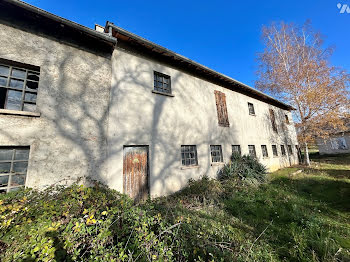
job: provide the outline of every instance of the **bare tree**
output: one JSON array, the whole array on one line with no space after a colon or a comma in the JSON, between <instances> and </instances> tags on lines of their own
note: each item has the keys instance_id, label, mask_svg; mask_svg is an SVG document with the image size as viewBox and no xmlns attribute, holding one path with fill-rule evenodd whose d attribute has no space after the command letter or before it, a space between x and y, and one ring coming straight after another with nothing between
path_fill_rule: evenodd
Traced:
<instances>
[{"instance_id":1,"label":"bare tree","mask_svg":"<svg viewBox=\"0 0 350 262\"><path fill-rule=\"evenodd\" d=\"M270 92L273 95L291 105L295 108L294 116L298 133L299 142L305 147L305 164L310 165L308 150L308 143L316 137L327 137L335 129L341 130L345 128L344 121L348 114L348 110L349 102L347 89L349 85L350 77L346 71L331 65L329 61L334 49L335 48L324 48L321 34L312 29L310 22L306 22L303 26L297 26L293 24L282 23L278 24L274 23L269 26L264 26L262 30L262 40L265 47L264 51L258 54L259 67L257 72L258 78L256 82L256 87L261 90Z\"/></svg>"}]
</instances>

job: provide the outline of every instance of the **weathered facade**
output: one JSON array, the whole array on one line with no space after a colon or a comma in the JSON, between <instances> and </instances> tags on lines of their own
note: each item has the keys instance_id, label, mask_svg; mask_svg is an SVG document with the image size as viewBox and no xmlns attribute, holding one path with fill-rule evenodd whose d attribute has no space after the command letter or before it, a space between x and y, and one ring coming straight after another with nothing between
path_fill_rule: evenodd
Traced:
<instances>
[{"instance_id":1,"label":"weathered facade","mask_svg":"<svg viewBox=\"0 0 350 262\"><path fill-rule=\"evenodd\" d=\"M345 132L341 132L336 134L334 134L327 138L317 138L316 141L319 151L320 155L327 154L335 154L350 153L350 135L349 131Z\"/></svg>"},{"instance_id":2,"label":"weathered facade","mask_svg":"<svg viewBox=\"0 0 350 262\"><path fill-rule=\"evenodd\" d=\"M29 148L25 185L31 187L42 187L56 183L69 183L80 177L98 179L113 188L137 198L165 195L181 189L190 178L196 179L204 175L215 177L223 162L228 162L233 150L240 150L242 154L254 154L271 170L297 163L297 140L290 107L233 79L227 77L108 23L103 32L96 32L18 1L5 0L0 7L9 11L0 16L0 63L7 74L6 86L0 87L7 92L0 114L0 174L3 192L18 187L5 180L10 172L14 175L26 173L24 168L16 170L17 146ZM27 91L26 86L33 81L28 76L35 69L40 71L37 91ZM13 98L13 92L17 91L11 83L12 78L24 85L22 100ZM27 93L32 92L36 98L30 113L25 110ZM13 68L26 70L28 77L22 80L11 74ZM21 104L21 110L8 109ZM14 151L10 164L10 150Z\"/></svg>"}]
</instances>

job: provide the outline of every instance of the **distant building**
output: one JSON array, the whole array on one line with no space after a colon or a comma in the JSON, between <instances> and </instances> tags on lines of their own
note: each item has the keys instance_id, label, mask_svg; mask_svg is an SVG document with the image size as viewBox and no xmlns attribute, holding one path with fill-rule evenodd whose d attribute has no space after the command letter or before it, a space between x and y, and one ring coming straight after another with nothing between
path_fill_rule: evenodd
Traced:
<instances>
[{"instance_id":1,"label":"distant building","mask_svg":"<svg viewBox=\"0 0 350 262\"><path fill-rule=\"evenodd\" d=\"M7 192L25 186L41 188L55 183L68 184L80 177L97 179L117 190L136 198L166 195L183 188L190 178L197 179L204 175L215 177L218 171L234 152L253 155L271 170L297 163L297 138L291 114L292 107L246 85L107 22L105 27L98 26L94 30L57 16L20 1L2 0L0 6L0 192Z\"/></svg>"},{"instance_id":2,"label":"distant building","mask_svg":"<svg viewBox=\"0 0 350 262\"><path fill-rule=\"evenodd\" d=\"M349 131L336 133L327 138L317 138L316 141L319 151L320 154L333 154L350 153L350 129Z\"/></svg>"}]
</instances>

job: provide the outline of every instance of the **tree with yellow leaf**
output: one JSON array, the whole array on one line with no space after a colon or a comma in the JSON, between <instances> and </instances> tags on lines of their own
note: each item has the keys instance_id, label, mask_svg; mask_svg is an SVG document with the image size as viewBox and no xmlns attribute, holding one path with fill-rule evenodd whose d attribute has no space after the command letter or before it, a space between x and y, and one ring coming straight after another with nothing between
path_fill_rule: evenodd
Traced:
<instances>
[{"instance_id":1,"label":"tree with yellow leaf","mask_svg":"<svg viewBox=\"0 0 350 262\"><path fill-rule=\"evenodd\" d=\"M299 143L304 146L305 154L305 163L309 165L308 143L316 137L327 137L335 130L340 130L345 129L344 121L348 116L349 101L348 92L350 77L346 71L331 65L329 60L335 48L323 48L324 43L321 34L312 29L310 22L306 22L303 26L298 26L294 24L287 24L282 22L278 24L274 23L269 26L264 26L262 30L262 40L265 48L263 52L258 54L259 67L257 73L258 79L256 82L256 87L261 90L270 92L274 96L291 105L295 108L293 115L297 127Z\"/></svg>"}]
</instances>

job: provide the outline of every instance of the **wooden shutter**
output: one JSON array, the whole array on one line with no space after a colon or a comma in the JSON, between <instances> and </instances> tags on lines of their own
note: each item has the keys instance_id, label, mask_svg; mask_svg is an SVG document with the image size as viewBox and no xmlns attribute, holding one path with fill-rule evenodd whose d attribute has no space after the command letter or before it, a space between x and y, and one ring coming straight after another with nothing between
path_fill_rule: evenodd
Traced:
<instances>
[{"instance_id":1,"label":"wooden shutter","mask_svg":"<svg viewBox=\"0 0 350 262\"><path fill-rule=\"evenodd\" d=\"M276 132L277 132L277 127L275 117L274 111L271 109L269 109L270 113L270 116L273 130Z\"/></svg>"},{"instance_id":2,"label":"wooden shutter","mask_svg":"<svg viewBox=\"0 0 350 262\"><path fill-rule=\"evenodd\" d=\"M218 122L219 126L229 127L229 123L227 109L226 102L226 98L225 94L219 91L214 91L216 102L217 112L218 118Z\"/></svg>"}]
</instances>

